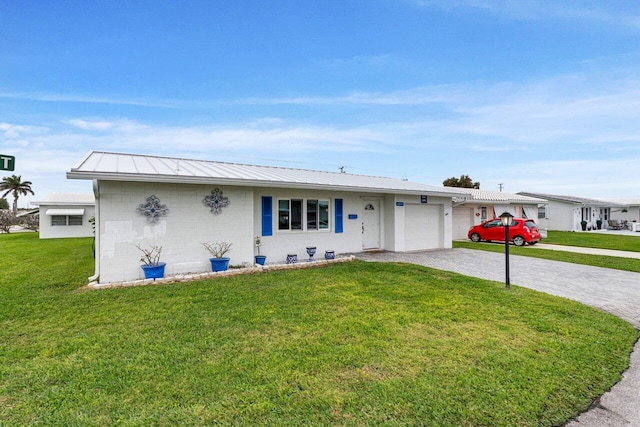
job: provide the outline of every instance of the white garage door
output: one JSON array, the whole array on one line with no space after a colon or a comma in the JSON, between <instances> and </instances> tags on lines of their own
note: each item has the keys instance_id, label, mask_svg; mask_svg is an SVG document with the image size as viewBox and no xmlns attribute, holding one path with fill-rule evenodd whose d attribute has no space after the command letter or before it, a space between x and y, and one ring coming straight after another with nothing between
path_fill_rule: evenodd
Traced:
<instances>
[{"instance_id":1,"label":"white garage door","mask_svg":"<svg viewBox=\"0 0 640 427\"><path fill-rule=\"evenodd\" d=\"M441 225L441 207L437 205L415 204L407 204L405 207L405 251L416 250L443 248L443 228Z\"/></svg>"},{"instance_id":2,"label":"white garage door","mask_svg":"<svg viewBox=\"0 0 640 427\"><path fill-rule=\"evenodd\" d=\"M458 208L453 208L452 213L453 217L452 219L453 223L453 227L452 236L454 240L459 240L468 238L467 234L472 225L473 208L461 207L456 207Z\"/></svg>"}]
</instances>

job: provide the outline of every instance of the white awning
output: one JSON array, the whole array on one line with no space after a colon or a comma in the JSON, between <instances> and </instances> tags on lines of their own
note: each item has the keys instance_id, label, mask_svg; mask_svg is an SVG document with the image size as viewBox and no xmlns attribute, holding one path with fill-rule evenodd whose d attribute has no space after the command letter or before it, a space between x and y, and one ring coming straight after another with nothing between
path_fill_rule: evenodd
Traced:
<instances>
[{"instance_id":1,"label":"white awning","mask_svg":"<svg viewBox=\"0 0 640 427\"><path fill-rule=\"evenodd\" d=\"M80 216L84 215L85 211L85 209L56 209L50 208L52 209L47 209L45 214L48 215L54 215L75 216Z\"/></svg>"}]
</instances>

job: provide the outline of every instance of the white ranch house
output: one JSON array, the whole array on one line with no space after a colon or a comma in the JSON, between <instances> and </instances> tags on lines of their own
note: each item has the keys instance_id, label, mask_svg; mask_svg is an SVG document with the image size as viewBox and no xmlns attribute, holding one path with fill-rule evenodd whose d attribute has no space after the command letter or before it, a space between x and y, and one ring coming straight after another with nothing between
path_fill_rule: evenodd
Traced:
<instances>
[{"instance_id":1,"label":"white ranch house","mask_svg":"<svg viewBox=\"0 0 640 427\"><path fill-rule=\"evenodd\" d=\"M611 218L615 220L622 221L635 222L640 223L640 198L621 198L617 199L611 199L608 201L624 206L612 209L611 214Z\"/></svg>"},{"instance_id":2,"label":"white ranch house","mask_svg":"<svg viewBox=\"0 0 640 427\"><path fill-rule=\"evenodd\" d=\"M90 221L95 215L95 201L93 193L52 193L47 196L46 200L31 202L32 205L39 207L39 238L43 239L56 238L89 237L93 235L93 225Z\"/></svg>"},{"instance_id":3,"label":"white ranch house","mask_svg":"<svg viewBox=\"0 0 640 427\"><path fill-rule=\"evenodd\" d=\"M526 192L519 192L518 194L527 196L544 198L548 201L543 212L541 212L538 224L550 230L565 231L582 231L581 221L587 221L589 228L595 229L597 220L602 220L605 228L608 220L612 219L612 213L623 209L624 205L614 202L580 197Z\"/></svg>"},{"instance_id":4,"label":"white ranch house","mask_svg":"<svg viewBox=\"0 0 640 427\"><path fill-rule=\"evenodd\" d=\"M457 240L468 239L467 233L471 227L489 219L499 217L503 212L508 212L516 217L533 219L538 223L538 215L539 207L543 206L547 202L545 199L504 192L475 189L464 189L470 191L470 196L454 198L453 213L453 239Z\"/></svg>"},{"instance_id":5,"label":"white ranch house","mask_svg":"<svg viewBox=\"0 0 640 427\"><path fill-rule=\"evenodd\" d=\"M232 243L231 265L252 265L256 252L254 238L261 235L261 254L268 256L267 263L283 263L289 254L297 254L301 263L307 258L306 247L317 246L317 257L323 257L326 250L334 250L336 254L373 250L405 251L450 248L452 244L452 198L467 194L466 190L432 186L392 178L164 157L92 151L67 173L67 178L92 180L95 198L96 234L96 274L89 279L105 283L135 280L143 277L139 261L141 253L136 246L163 246L161 261L167 262L166 275L210 271L209 254L201 243L223 241Z\"/></svg>"}]
</instances>

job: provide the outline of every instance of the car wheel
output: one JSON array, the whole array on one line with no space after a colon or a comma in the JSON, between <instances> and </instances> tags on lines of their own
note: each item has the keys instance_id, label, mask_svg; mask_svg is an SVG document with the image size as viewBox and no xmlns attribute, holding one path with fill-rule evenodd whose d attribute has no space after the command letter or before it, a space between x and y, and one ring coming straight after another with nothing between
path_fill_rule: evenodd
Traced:
<instances>
[{"instance_id":1,"label":"car wheel","mask_svg":"<svg viewBox=\"0 0 640 427\"><path fill-rule=\"evenodd\" d=\"M521 236L517 236L513 238L513 242L515 246L522 246L526 243L524 238Z\"/></svg>"},{"instance_id":2,"label":"car wheel","mask_svg":"<svg viewBox=\"0 0 640 427\"><path fill-rule=\"evenodd\" d=\"M481 240L480 235L477 233L473 233L470 237L470 239L474 242L480 242Z\"/></svg>"},{"instance_id":3,"label":"car wheel","mask_svg":"<svg viewBox=\"0 0 640 427\"><path fill-rule=\"evenodd\" d=\"M538 243L539 242L533 241L528 243L530 244L528 245L532 246Z\"/></svg>"}]
</instances>

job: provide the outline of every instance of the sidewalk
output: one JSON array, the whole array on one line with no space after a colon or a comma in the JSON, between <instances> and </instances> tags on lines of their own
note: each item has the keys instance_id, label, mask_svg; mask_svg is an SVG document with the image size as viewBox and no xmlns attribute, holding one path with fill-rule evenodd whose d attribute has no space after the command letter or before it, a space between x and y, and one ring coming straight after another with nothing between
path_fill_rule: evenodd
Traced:
<instances>
[{"instance_id":1,"label":"sidewalk","mask_svg":"<svg viewBox=\"0 0 640 427\"><path fill-rule=\"evenodd\" d=\"M571 252L578 253L598 255L618 257L631 258L640 259L640 252L621 251L617 250L601 249L583 247L569 246L539 243L533 246L526 246L535 249L551 250Z\"/></svg>"}]
</instances>

